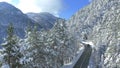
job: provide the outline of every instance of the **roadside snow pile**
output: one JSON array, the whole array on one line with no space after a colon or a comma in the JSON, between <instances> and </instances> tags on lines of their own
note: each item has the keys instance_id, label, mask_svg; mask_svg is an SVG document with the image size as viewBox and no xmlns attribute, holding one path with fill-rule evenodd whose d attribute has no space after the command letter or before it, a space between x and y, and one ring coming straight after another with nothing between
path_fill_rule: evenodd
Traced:
<instances>
[{"instance_id":1,"label":"roadside snow pile","mask_svg":"<svg viewBox=\"0 0 120 68\"><path fill-rule=\"evenodd\" d=\"M95 48L95 46L93 42L91 41L83 41L80 43L84 44L88 44L91 45L92 48Z\"/></svg>"}]
</instances>

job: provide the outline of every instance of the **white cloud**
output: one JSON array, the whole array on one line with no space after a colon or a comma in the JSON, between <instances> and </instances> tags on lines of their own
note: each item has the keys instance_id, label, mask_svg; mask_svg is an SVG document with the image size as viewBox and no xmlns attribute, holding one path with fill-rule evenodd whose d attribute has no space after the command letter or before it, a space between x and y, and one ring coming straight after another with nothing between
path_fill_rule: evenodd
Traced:
<instances>
[{"instance_id":1,"label":"white cloud","mask_svg":"<svg viewBox=\"0 0 120 68\"><path fill-rule=\"evenodd\" d=\"M48 12L57 16L58 16L58 15L62 8L62 0L19 0L19 3L17 4L12 3L15 1L13 0L0 0L1 1L5 1L12 4L21 10L25 13L29 12L33 12L37 13L42 12Z\"/></svg>"},{"instance_id":2,"label":"white cloud","mask_svg":"<svg viewBox=\"0 0 120 68\"><path fill-rule=\"evenodd\" d=\"M57 14L61 11L62 7L62 0L37 0L36 4L37 2L37 6L39 6L43 12L49 12L55 15L59 15Z\"/></svg>"},{"instance_id":3,"label":"white cloud","mask_svg":"<svg viewBox=\"0 0 120 68\"><path fill-rule=\"evenodd\" d=\"M24 13L31 12L41 12L41 11L40 7L36 5L36 0L19 0L18 6L17 4L16 7L17 7L23 11Z\"/></svg>"}]
</instances>

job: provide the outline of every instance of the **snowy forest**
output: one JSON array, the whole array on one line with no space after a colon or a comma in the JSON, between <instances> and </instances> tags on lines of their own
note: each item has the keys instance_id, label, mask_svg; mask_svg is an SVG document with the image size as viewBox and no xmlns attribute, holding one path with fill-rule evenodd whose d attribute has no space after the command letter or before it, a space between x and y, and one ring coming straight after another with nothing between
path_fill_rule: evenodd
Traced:
<instances>
[{"instance_id":1,"label":"snowy forest","mask_svg":"<svg viewBox=\"0 0 120 68\"><path fill-rule=\"evenodd\" d=\"M77 50L78 52L78 47L74 38L70 34L67 30L67 27L65 21L60 21L58 20L52 29L48 30L41 29L39 32L36 24L34 27L32 27L30 26L26 28L25 33L26 33L24 38L21 38L15 34L14 29L15 29L13 25L11 23L8 27L6 31L7 32L7 36L8 37L4 38L4 43L1 44L2 48L1 50L0 48L0 67L3 68L59 68L63 66L65 64L71 62L71 61L76 54Z\"/></svg>"},{"instance_id":2,"label":"snowy forest","mask_svg":"<svg viewBox=\"0 0 120 68\"><path fill-rule=\"evenodd\" d=\"M55 16L50 13L43 12L41 13L30 13L26 14L24 13L19 9L6 2L0 2L0 68L120 68L120 0L92 0L89 4L73 13L73 14L70 18L65 20L64 18L58 17ZM67 15L67 13L70 13L73 8L69 7L72 9L60 15ZM75 2L73 1L69 1L70 3ZM36 1L34 0L27 0L30 1ZM48 4L50 0L46 3ZM54 1L57 2L56 0ZM65 1L67 0L62 0Z\"/></svg>"}]
</instances>

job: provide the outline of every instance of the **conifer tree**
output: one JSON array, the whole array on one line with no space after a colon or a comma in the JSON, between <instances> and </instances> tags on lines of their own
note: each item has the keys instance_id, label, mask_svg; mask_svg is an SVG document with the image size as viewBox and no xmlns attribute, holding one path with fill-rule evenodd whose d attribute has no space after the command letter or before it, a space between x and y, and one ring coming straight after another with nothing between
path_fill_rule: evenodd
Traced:
<instances>
[{"instance_id":1,"label":"conifer tree","mask_svg":"<svg viewBox=\"0 0 120 68\"><path fill-rule=\"evenodd\" d=\"M14 34L14 28L12 24L11 24L8 26L7 33L8 34L6 40L5 38L5 43L2 44L2 46L4 50L3 49L4 59L3 57L4 61L3 63L7 63L8 64L10 68L20 68L21 66L20 61L19 63L21 56L22 58L22 54L20 52L20 47L18 43L19 42L19 38Z\"/></svg>"},{"instance_id":2,"label":"conifer tree","mask_svg":"<svg viewBox=\"0 0 120 68\"><path fill-rule=\"evenodd\" d=\"M69 36L66 30L67 28L65 22L65 20L58 20L55 26L54 27L53 32L54 36L53 34L54 38L53 36L54 42L53 46L56 48L55 51L56 53L57 51L57 57L56 58L58 67L60 67L64 65L65 61L69 58L70 50L71 45L69 45L69 40L70 42L69 37Z\"/></svg>"},{"instance_id":3,"label":"conifer tree","mask_svg":"<svg viewBox=\"0 0 120 68\"><path fill-rule=\"evenodd\" d=\"M33 67L31 68L36 67L38 67L41 68L39 67L43 68L41 66L45 64L44 53L45 55L44 49L43 51L44 47L43 49L44 42L43 41L45 36L40 35L43 33L41 33L42 31L41 32L37 30L37 26L35 25L33 29L29 28L28 29L26 33L25 43L27 47L28 46L26 50L28 59L31 58L33 59L26 65L31 67L28 68Z\"/></svg>"}]
</instances>

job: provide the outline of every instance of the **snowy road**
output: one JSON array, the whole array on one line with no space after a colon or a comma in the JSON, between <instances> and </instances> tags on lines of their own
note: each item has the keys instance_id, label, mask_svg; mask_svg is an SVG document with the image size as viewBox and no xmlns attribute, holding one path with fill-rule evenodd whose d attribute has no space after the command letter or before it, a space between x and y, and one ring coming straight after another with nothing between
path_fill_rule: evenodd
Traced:
<instances>
[{"instance_id":1,"label":"snowy road","mask_svg":"<svg viewBox=\"0 0 120 68\"><path fill-rule=\"evenodd\" d=\"M89 64L89 60L92 52L92 47L89 45L87 45L84 50L82 54L75 65L74 66L73 68L87 68Z\"/></svg>"}]
</instances>

